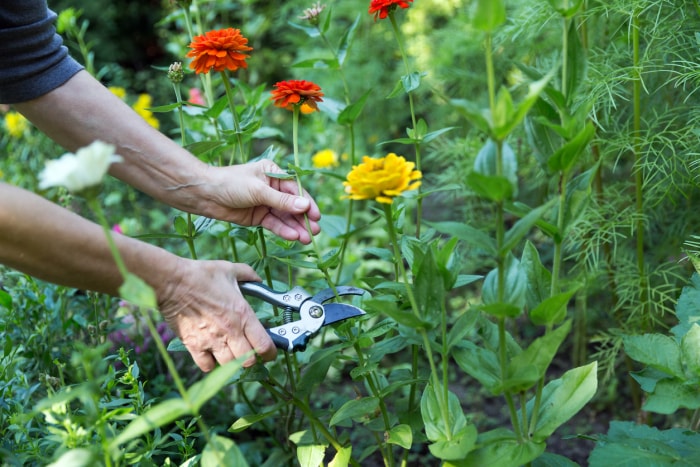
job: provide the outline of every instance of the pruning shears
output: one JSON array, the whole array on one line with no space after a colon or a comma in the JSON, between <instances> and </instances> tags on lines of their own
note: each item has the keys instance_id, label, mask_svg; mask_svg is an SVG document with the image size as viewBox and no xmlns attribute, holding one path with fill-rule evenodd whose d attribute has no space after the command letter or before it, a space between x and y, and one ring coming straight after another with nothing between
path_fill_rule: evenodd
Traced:
<instances>
[{"instance_id":1,"label":"pruning shears","mask_svg":"<svg viewBox=\"0 0 700 467\"><path fill-rule=\"evenodd\" d=\"M259 282L239 282L239 287L243 295L255 297L276 306L283 308L284 325L266 329L277 348L290 352L304 350L310 338L317 334L322 327L351 318L367 314L361 309L352 305L341 303L326 303L335 298L342 296L362 296L367 292L363 289L351 286L341 286L325 289L313 295L298 285L285 292L276 291ZM300 319L293 321L294 313L299 313Z\"/></svg>"}]
</instances>

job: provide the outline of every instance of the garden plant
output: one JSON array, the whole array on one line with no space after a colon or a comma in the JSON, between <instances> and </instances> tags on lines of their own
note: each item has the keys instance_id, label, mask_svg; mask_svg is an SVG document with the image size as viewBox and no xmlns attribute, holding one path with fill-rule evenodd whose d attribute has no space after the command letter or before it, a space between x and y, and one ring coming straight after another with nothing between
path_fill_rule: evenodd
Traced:
<instances>
[{"instance_id":1,"label":"garden plant","mask_svg":"<svg viewBox=\"0 0 700 467\"><path fill-rule=\"evenodd\" d=\"M0 293L0 458L2 465L375 466L443 465L447 466L700 465L700 274L700 125L700 5L697 0L374 0L259 2L244 0L183 0L143 3L141 12L132 2L72 2L48 1L59 14L57 27L75 58L148 121L209 165L242 164L268 157L287 170L273 176L293 180L315 197L323 214L321 231L308 246L282 240L264 231L156 207L149 198L104 176L109 164L120 160L112 147L99 142L56 160L64 152L10 108L2 108L2 181L31 189L102 224L108 240L116 230L192 258L221 259L250 264L275 291L300 286L312 291L352 284L368 292L352 301L367 314L323 329L301 352L279 352L276 361L246 368L237 360L202 374L158 314L153 290L121 265L124 281L119 298L56 286L4 268ZM151 37L158 50L143 67L115 59L107 28L93 25L128 15L153 18ZM249 300L268 328L283 323L283 311L258 299Z\"/></svg>"}]
</instances>

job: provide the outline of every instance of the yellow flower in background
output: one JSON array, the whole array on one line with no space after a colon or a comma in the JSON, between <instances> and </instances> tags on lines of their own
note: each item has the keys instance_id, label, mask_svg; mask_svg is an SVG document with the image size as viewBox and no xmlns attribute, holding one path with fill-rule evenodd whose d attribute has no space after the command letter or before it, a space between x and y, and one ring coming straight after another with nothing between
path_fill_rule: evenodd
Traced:
<instances>
[{"instance_id":1,"label":"yellow flower in background","mask_svg":"<svg viewBox=\"0 0 700 467\"><path fill-rule=\"evenodd\" d=\"M152 105L152 98L149 94L143 93L139 95L137 100L132 107L138 114L152 126L157 129L159 128L159 121L155 118L153 113L149 109Z\"/></svg>"},{"instance_id":2,"label":"yellow flower in background","mask_svg":"<svg viewBox=\"0 0 700 467\"><path fill-rule=\"evenodd\" d=\"M323 150L319 151L312 156L312 163L314 168L321 169L330 168L338 166L338 156L334 150L328 149Z\"/></svg>"},{"instance_id":3,"label":"yellow flower in background","mask_svg":"<svg viewBox=\"0 0 700 467\"><path fill-rule=\"evenodd\" d=\"M126 90L125 88L116 86L111 86L107 89L122 100L125 100L127 95Z\"/></svg>"},{"instance_id":4,"label":"yellow flower in background","mask_svg":"<svg viewBox=\"0 0 700 467\"><path fill-rule=\"evenodd\" d=\"M29 124L26 118L18 112L10 111L5 115L4 122L6 128L8 132L11 136L15 138L19 138L22 136L29 126Z\"/></svg>"},{"instance_id":5,"label":"yellow flower in background","mask_svg":"<svg viewBox=\"0 0 700 467\"><path fill-rule=\"evenodd\" d=\"M343 182L347 198L355 200L366 200L373 199L381 203L391 204L394 197L399 195L406 191L417 189L421 184L422 173L414 169L415 163L406 161L403 156L398 156L394 153L389 153L385 158L372 158L364 155L362 164L354 166L347 177L347 181Z\"/></svg>"}]
</instances>

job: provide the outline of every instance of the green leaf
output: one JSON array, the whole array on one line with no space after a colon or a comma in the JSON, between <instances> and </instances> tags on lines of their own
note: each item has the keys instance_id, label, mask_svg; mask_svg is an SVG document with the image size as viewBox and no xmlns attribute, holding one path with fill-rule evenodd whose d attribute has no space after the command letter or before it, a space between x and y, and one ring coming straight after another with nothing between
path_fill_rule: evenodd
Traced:
<instances>
[{"instance_id":1,"label":"green leaf","mask_svg":"<svg viewBox=\"0 0 700 467\"><path fill-rule=\"evenodd\" d=\"M424 252L418 243L414 250L414 258L413 267L415 278L413 285L414 295L420 316L422 321L434 321L444 306L445 294L446 289L444 281L435 259L432 248L428 248Z\"/></svg>"},{"instance_id":2,"label":"green leaf","mask_svg":"<svg viewBox=\"0 0 700 467\"><path fill-rule=\"evenodd\" d=\"M447 347L448 351L461 342L474 328L474 326L479 315L475 310L468 310L457 318L448 331L447 342Z\"/></svg>"},{"instance_id":3,"label":"green leaf","mask_svg":"<svg viewBox=\"0 0 700 467\"><path fill-rule=\"evenodd\" d=\"M439 232L456 238L476 248L482 249L486 254L496 254L496 249L495 242L491 237L480 230L461 222L446 221L440 222L433 222L427 221L425 223Z\"/></svg>"},{"instance_id":4,"label":"green leaf","mask_svg":"<svg viewBox=\"0 0 700 467\"><path fill-rule=\"evenodd\" d=\"M479 107L474 103L464 99L453 99L449 101L453 107L480 130L484 133L489 134L491 133L490 117L488 115L488 111Z\"/></svg>"},{"instance_id":5,"label":"green leaf","mask_svg":"<svg viewBox=\"0 0 700 467\"><path fill-rule=\"evenodd\" d=\"M549 169L553 172L558 172L569 173L573 168L575 164L583 153L595 134L595 127L591 122L587 122L586 124L573 139L567 142L549 158L547 164Z\"/></svg>"},{"instance_id":6,"label":"green leaf","mask_svg":"<svg viewBox=\"0 0 700 467\"><path fill-rule=\"evenodd\" d=\"M296 29L300 30L304 32L311 38L315 38L320 36L320 32L318 28L314 26L308 26L295 23L291 21L288 21L288 25Z\"/></svg>"},{"instance_id":7,"label":"green leaf","mask_svg":"<svg viewBox=\"0 0 700 467\"><path fill-rule=\"evenodd\" d=\"M576 414L594 395L597 389L597 361L590 364L567 371L562 377L547 384L543 389L537 421L533 436L534 442L544 442L560 426ZM534 402L531 398L527 405L528 413L532 413Z\"/></svg>"},{"instance_id":8,"label":"green leaf","mask_svg":"<svg viewBox=\"0 0 700 467\"><path fill-rule=\"evenodd\" d=\"M444 463L444 467L479 467L483 466L516 467L526 465L542 454L546 447L546 443L533 441L523 442L519 441L511 431L501 428L480 434L477 440L478 449L471 451L464 460Z\"/></svg>"},{"instance_id":9,"label":"green leaf","mask_svg":"<svg viewBox=\"0 0 700 467\"><path fill-rule=\"evenodd\" d=\"M683 378L684 374L681 363L681 359L680 346L673 338L659 334L645 334L643 335L623 336L624 349L627 355L632 359L679 378Z\"/></svg>"},{"instance_id":10,"label":"green leaf","mask_svg":"<svg viewBox=\"0 0 700 467\"><path fill-rule=\"evenodd\" d=\"M330 420L329 425L332 426L349 419L357 421L367 417L369 413L372 414L379 408L379 399L375 397L365 397L363 398L350 400L344 403L333 415Z\"/></svg>"},{"instance_id":11,"label":"green leaf","mask_svg":"<svg viewBox=\"0 0 700 467\"><path fill-rule=\"evenodd\" d=\"M470 452L474 449L477 436L477 431L475 425L469 425L448 440L436 441L428 446L430 453L437 458L444 460L457 460L462 459Z\"/></svg>"},{"instance_id":12,"label":"green leaf","mask_svg":"<svg viewBox=\"0 0 700 467\"><path fill-rule=\"evenodd\" d=\"M510 253L519 243L524 237L530 233L532 228L550 208L554 205L556 198L552 198L550 201L534 209L533 209L520 219L506 232L503 245L500 250L500 254Z\"/></svg>"},{"instance_id":13,"label":"green leaf","mask_svg":"<svg viewBox=\"0 0 700 467\"><path fill-rule=\"evenodd\" d=\"M584 0L547 0L550 4L559 14L565 18L569 18L573 17L580 8Z\"/></svg>"},{"instance_id":14,"label":"green leaf","mask_svg":"<svg viewBox=\"0 0 700 467\"><path fill-rule=\"evenodd\" d=\"M192 415L191 406L187 404L184 400L178 397L178 398L169 399L150 408L143 414L132 421L114 438L110 441L110 451L115 454L120 451L120 445L151 431L171 423L187 415Z\"/></svg>"},{"instance_id":15,"label":"green leaf","mask_svg":"<svg viewBox=\"0 0 700 467\"><path fill-rule=\"evenodd\" d=\"M341 66L344 64L347 54L352 44L358 26L360 22L361 15L358 14L354 22L350 26L344 33L340 41L339 46L337 52L338 61ZM327 16L330 18L330 15Z\"/></svg>"},{"instance_id":16,"label":"green leaf","mask_svg":"<svg viewBox=\"0 0 700 467\"><path fill-rule=\"evenodd\" d=\"M505 4L503 0L476 0L472 20L472 24L474 28L488 33L493 31L499 26L505 22L506 16Z\"/></svg>"},{"instance_id":17,"label":"green leaf","mask_svg":"<svg viewBox=\"0 0 700 467\"><path fill-rule=\"evenodd\" d=\"M681 342L681 360L689 376L700 377L700 325L693 323L690 329L682 339Z\"/></svg>"},{"instance_id":18,"label":"green leaf","mask_svg":"<svg viewBox=\"0 0 700 467\"><path fill-rule=\"evenodd\" d=\"M176 232L181 236L188 236L189 232L189 224L185 216L181 216L174 217L173 225Z\"/></svg>"},{"instance_id":19,"label":"green leaf","mask_svg":"<svg viewBox=\"0 0 700 467\"><path fill-rule=\"evenodd\" d=\"M402 76L401 79L402 86L404 90L407 94L413 91L419 87L421 82L421 78L428 74L424 72L414 72L407 75Z\"/></svg>"},{"instance_id":20,"label":"green leaf","mask_svg":"<svg viewBox=\"0 0 700 467\"><path fill-rule=\"evenodd\" d=\"M242 467L247 467L248 463L240 450L233 440L217 435L213 435L211 439L204 448L201 458L201 467L208 467L231 466Z\"/></svg>"},{"instance_id":21,"label":"green leaf","mask_svg":"<svg viewBox=\"0 0 700 467\"><path fill-rule=\"evenodd\" d=\"M297 459L301 467L317 467L321 466L324 459L327 446L325 445L302 445L297 447Z\"/></svg>"},{"instance_id":22,"label":"green leaf","mask_svg":"<svg viewBox=\"0 0 700 467\"><path fill-rule=\"evenodd\" d=\"M502 101L497 109L500 114L493 117L493 127L490 132L492 137L498 141L503 141L524 120L531 108L536 102L549 81L554 75L555 70L551 70L549 73L539 80L531 83L528 88L528 92L524 99L516 106L513 108L508 91L504 88L498 93Z\"/></svg>"},{"instance_id":23,"label":"green leaf","mask_svg":"<svg viewBox=\"0 0 700 467\"><path fill-rule=\"evenodd\" d=\"M477 195L483 197L491 201L500 202L512 198L513 194L513 186L507 178L502 176L488 176L472 171L466 176L466 185Z\"/></svg>"},{"instance_id":24,"label":"green leaf","mask_svg":"<svg viewBox=\"0 0 700 467\"><path fill-rule=\"evenodd\" d=\"M542 264L538 251L530 241L527 241L523 250L520 264L527 278L526 302L526 306L530 309L534 309L539 304L548 298L551 290L551 272Z\"/></svg>"},{"instance_id":25,"label":"green leaf","mask_svg":"<svg viewBox=\"0 0 700 467\"><path fill-rule=\"evenodd\" d=\"M505 391L516 392L523 392L531 388L543 377L562 343L567 336L571 328L571 321L566 321L563 325L539 338L535 339L530 345L519 354L511 358L508 365L507 374L507 379L502 383Z\"/></svg>"},{"instance_id":26,"label":"green leaf","mask_svg":"<svg viewBox=\"0 0 700 467\"><path fill-rule=\"evenodd\" d=\"M581 286L578 286L565 292L557 294L547 298L538 304L529 314L531 320L534 324L541 325L550 325L557 324L565 319L567 311L567 305L571 298Z\"/></svg>"},{"instance_id":27,"label":"green leaf","mask_svg":"<svg viewBox=\"0 0 700 467\"><path fill-rule=\"evenodd\" d=\"M568 32L567 51L567 83L565 83L567 100L571 104L580 93L578 92L582 85L585 81L587 68L586 51L580 39L578 26L575 21L571 21ZM577 6L573 7L577 10L583 0L576 0Z\"/></svg>"},{"instance_id":28,"label":"green leaf","mask_svg":"<svg viewBox=\"0 0 700 467\"><path fill-rule=\"evenodd\" d=\"M48 467L89 467L100 464L99 460L96 457L95 453L88 449L84 448L74 448L76 449L71 449L63 453L56 461L45 465Z\"/></svg>"},{"instance_id":29,"label":"green leaf","mask_svg":"<svg viewBox=\"0 0 700 467\"><path fill-rule=\"evenodd\" d=\"M681 408L685 408L693 410L700 408L700 393L697 384L690 384L683 380L677 378L673 379L665 379L658 381L654 389L653 393L649 394L642 408L648 411L663 414L673 414Z\"/></svg>"},{"instance_id":30,"label":"green leaf","mask_svg":"<svg viewBox=\"0 0 700 467\"><path fill-rule=\"evenodd\" d=\"M147 108L149 109L148 110L154 113L165 113L182 107L182 103L175 102L175 103L160 106Z\"/></svg>"},{"instance_id":31,"label":"green leaf","mask_svg":"<svg viewBox=\"0 0 700 467\"><path fill-rule=\"evenodd\" d=\"M8 310L12 310L12 306L13 302L12 297L10 294L3 290L0 290L0 305Z\"/></svg>"},{"instance_id":32,"label":"green leaf","mask_svg":"<svg viewBox=\"0 0 700 467\"><path fill-rule=\"evenodd\" d=\"M450 391L446 391L440 386L436 387L432 384L428 384L425 389L421 398L421 413L425 428L426 435L433 444L429 445L430 452L438 458L446 460L460 459L465 457L467 453L473 449L477 436L477 431L475 426L467 421L458 399L456 395ZM443 398L447 395L447 401Z\"/></svg>"},{"instance_id":33,"label":"green leaf","mask_svg":"<svg viewBox=\"0 0 700 467\"><path fill-rule=\"evenodd\" d=\"M683 428L674 428L662 431L656 428L633 422L611 421L608 433L600 437L588 460L590 466L605 465L628 466L659 466L690 467L700 465L700 433Z\"/></svg>"},{"instance_id":34,"label":"green leaf","mask_svg":"<svg viewBox=\"0 0 700 467\"><path fill-rule=\"evenodd\" d=\"M222 390L242 368L242 364L249 356L247 354L235 360L218 367L208 374L201 380L191 386L187 391L188 396L193 408L193 413L198 413L200 408L209 400Z\"/></svg>"},{"instance_id":35,"label":"green leaf","mask_svg":"<svg viewBox=\"0 0 700 467\"><path fill-rule=\"evenodd\" d=\"M337 120L339 124L344 125L349 125L354 123L361 113L373 89L369 89L356 101L350 104L343 109L338 116Z\"/></svg>"},{"instance_id":36,"label":"green leaf","mask_svg":"<svg viewBox=\"0 0 700 467\"><path fill-rule=\"evenodd\" d=\"M525 301L525 293L527 289L527 277L520 265L520 261L511 254L509 254L504 261L503 270L504 285L502 283L503 297L499 297L498 269L496 268L490 271L485 278L482 290L482 299L484 304L499 303L505 303L521 309Z\"/></svg>"},{"instance_id":37,"label":"green leaf","mask_svg":"<svg viewBox=\"0 0 700 467\"><path fill-rule=\"evenodd\" d=\"M207 153L223 146L225 142L218 140L216 141L202 141L193 143L184 147L191 153L200 158Z\"/></svg>"},{"instance_id":38,"label":"green leaf","mask_svg":"<svg viewBox=\"0 0 700 467\"><path fill-rule=\"evenodd\" d=\"M119 293L121 298L136 306L148 309L157 309L157 299L154 290L144 281L136 275L127 272L124 283L119 288Z\"/></svg>"},{"instance_id":39,"label":"green leaf","mask_svg":"<svg viewBox=\"0 0 700 467\"><path fill-rule=\"evenodd\" d=\"M455 361L462 370L477 380L489 391L494 395L498 394L499 388L502 388L500 366L497 355L491 350L480 347L469 341L462 341L458 348L452 352L453 357Z\"/></svg>"},{"instance_id":40,"label":"green leaf","mask_svg":"<svg viewBox=\"0 0 700 467\"><path fill-rule=\"evenodd\" d=\"M411 448L413 440L413 435L412 430L410 426L406 424L400 424L395 426L388 432L387 443L392 444L398 445L407 450Z\"/></svg>"},{"instance_id":41,"label":"green leaf","mask_svg":"<svg viewBox=\"0 0 700 467\"><path fill-rule=\"evenodd\" d=\"M700 323L700 274L694 273L691 278L690 283L684 287L676 305L676 316L680 323L671 329L672 333L679 338L682 338L689 330L693 323Z\"/></svg>"},{"instance_id":42,"label":"green leaf","mask_svg":"<svg viewBox=\"0 0 700 467\"><path fill-rule=\"evenodd\" d=\"M266 408L266 411L258 413L245 415L237 419L228 429L229 432L238 433L245 430L256 423L274 415L278 415L280 410L287 404L282 402Z\"/></svg>"},{"instance_id":43,"label":"green leaf","mask_svg":"<svg viewBox=\"0 0 700 467\"><path fill-rule=\"evenodd\" d=\"M311 58L309 59L301 60L292 64L292 68L301 68L324 69L339 69L339 64L335 58Z\"/></svg>"},{"instance_id":44,"label":"green leaf","mask_svg":"<svg viewBox=\"0 0 700 467\"><path fill-rule=\"evenodd\" d=\"M338 450L333 458L328 465L328 467L347 467L350 462L352 454L352 446L347 447L342 447Z\"/></svg>"},{"instance_id":45,"label":"green leaf","mask_svg":"<svg viewBox=\"0 0 700 467\"><path fill-rule=\"evenodd\" d=\"M489 138L477 154L474 164L474 170L482 175L493 176L498 176L497 172L497 168L500 164L501 170L500 175L508 179L512 186L513 193L517 193L518 180L518 176L517 172L518 168L517 159L513 150L507 143L501 143L501 160L499 165L497 160L498 156L498 150L497 143Z\"/></svg>"}]
</instances>

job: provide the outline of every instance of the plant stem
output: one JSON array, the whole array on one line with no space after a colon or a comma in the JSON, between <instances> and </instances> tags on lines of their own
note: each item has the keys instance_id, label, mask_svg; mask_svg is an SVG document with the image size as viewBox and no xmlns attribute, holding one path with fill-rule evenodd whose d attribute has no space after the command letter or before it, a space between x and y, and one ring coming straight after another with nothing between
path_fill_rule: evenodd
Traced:
<instances>
[{"instance_id":1,"label":"plant stem","mask_svg":"<svg viewBox=\"0 0 700 467\"><path fill-rule=\"evenodd\" d=\"M421 171L421 141L418 139L423 137L417 134L417 122L413 97L413 90L410 91L406 90L408 96L410 113L414 134L413 138L414 144L416 170ZM406 76L410 76L410 68L401 33L395 18L393 11L389 11L389 16L390 22L401 54L405 69ZM421 187L418 187L418 195L416 209L416 226L415 234L416 238L420 238L422 213L422 198L420 195Z\"/></svg>"},{"instance_id":2,"label":"plant stem","mask_svg":"<svg viewBox=\"0 0 700 467\"><path fill-rule=\"evenodd\" d=\"M414 295L412 287L408 280L407 271L401 260L402 256L399 248L398 239L393 221L392 209L392 205L388 204L383 204L389 234L389 238L394 250L394 261L400 263L400 270L407 295L413 312L416 317L421 319L420 311ZM422 338L424 347L431 371L431 377L443 419L444 426L449 429L450 425L449 418L448 400L443 393L438 390L441 386L441 382L433 356L431 344L425 329L421 327L417 329ZM450 429L446 434L449 441L452 438L452 433Z\"/></svg>"},{"instance_id":3,"label":"plant stem","mask_svg":"<svg viewBox=\"0 0 700 467\"><path fill-rule=\"evenodd\" d=\"M221 71L221 77L224 84L226 94L232 118L234 130L237 139L238 147L241 157L241 163L247 162L247 158L244 151L240 125L234 101L234 92L232 88L226 71ZM228 164L231 165L235 162L235 150Z\"/></svg>"}]
</instances>

